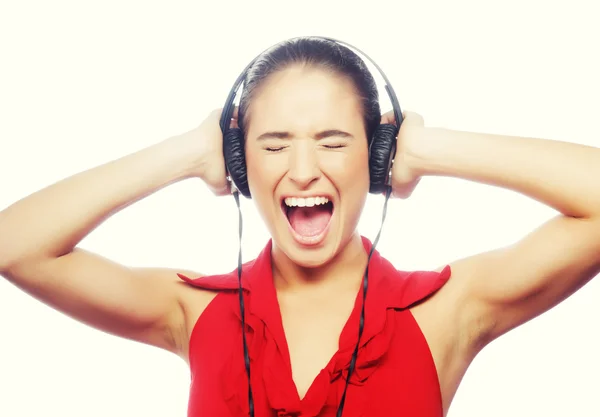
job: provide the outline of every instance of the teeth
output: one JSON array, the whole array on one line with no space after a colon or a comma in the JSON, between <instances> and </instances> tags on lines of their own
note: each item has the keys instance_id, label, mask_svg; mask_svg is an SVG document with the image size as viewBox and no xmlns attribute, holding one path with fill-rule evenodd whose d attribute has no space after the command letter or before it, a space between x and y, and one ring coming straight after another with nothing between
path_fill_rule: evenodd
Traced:
<instances>
[{"instance_id":1,"label":"teeth","mask_svg":"<svg viewBox=\"0 0 600 417\"><path fill-rule=\"evenodd\" d=\"M310 197L306 198L292 197L285 198L285 202L286 206L291 207L312 207L316 205L322 205L328 203L329 199L326 197L316 196L318 197Z\"/></svg>"}]
</instances>

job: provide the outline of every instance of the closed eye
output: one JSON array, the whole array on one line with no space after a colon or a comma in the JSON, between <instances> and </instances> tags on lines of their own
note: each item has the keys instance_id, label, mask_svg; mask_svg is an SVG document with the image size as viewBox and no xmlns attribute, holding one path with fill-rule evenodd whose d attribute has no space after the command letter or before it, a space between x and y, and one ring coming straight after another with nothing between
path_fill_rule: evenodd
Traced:
<instances>
[{"instance_id":1,"label":"closed eye","mask_svg":"<svg viewBox=\"0 0 600 417\"><path fill-rule=\"evenodd\" d=\"M268 151L269 152L278 152L284 149L286 147L268 147L264 149Z\"/></svg>"}]
</instances>

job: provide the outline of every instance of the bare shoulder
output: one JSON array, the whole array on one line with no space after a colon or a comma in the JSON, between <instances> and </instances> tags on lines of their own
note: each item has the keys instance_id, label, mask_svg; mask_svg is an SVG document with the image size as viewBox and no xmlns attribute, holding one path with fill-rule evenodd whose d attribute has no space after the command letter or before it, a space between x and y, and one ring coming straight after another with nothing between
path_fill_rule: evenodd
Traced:
<instances>
[{"instance_id":1,"label":"bare shoulder","mask_svg":"<svg viewBox=\"0 0 600 417\"><path fill-rule=\"evenodd\" d=\"M465 284L461 274L460 268L454 269L455 265L451 264L452 275L445 285L429 298L411 308L411 312L426 339L436 366L445 409L447 410L470 363L476 354L472 350L472 335L464 334L464 330L472 327L461 325L464 319L461 315L460 305L464 292L461 287ZM439 268L436 272L440 272L444 268Z\"/></svg>"},{"instance_id":2,"label":"bare shoulder","mask_svg":"<svg viewBox=\"0 0 600 417\"><path fill-rule=\"evenodd\" d=\"M195 326L198 320L208 306L218 294L218 292L192 286L181 280L175 275L178 281L175 285L177 286L176 292L182 313L182 319L175 330L176 337L178 338L177 347L178 345L177 354L189 364L189 341ZM176 271L187 276L201 277L203 274L187 271Z\"/></svg>"}]
</instances>

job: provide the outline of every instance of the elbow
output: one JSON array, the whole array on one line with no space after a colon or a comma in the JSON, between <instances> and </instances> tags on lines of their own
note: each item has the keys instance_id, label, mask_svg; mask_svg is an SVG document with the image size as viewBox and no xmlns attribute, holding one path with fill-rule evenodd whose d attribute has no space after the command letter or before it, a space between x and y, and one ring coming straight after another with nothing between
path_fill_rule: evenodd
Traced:
<instances>
[{"instance_id":1,"label":"elbow","mask_svg":"<svg viewBox=\"0 0 600 417\"><path fill-rule=\"evenodd\" d=\"M18 268L18 263L13 261L10 261L7 259L0 253L0 276L8 279L9 277L13 275L13 271L17 268Z\"/></svg>"},{"instance_id":2,"label":"elbow","mask_svg":"<svg viewBox=\"0 0 600 417\"><path fill-rule=\"evenodd\" d=\"M24 254L22 252L19 248L22 244L23 239L16 236L14 232L9 229L2 218L4 213L0 212L0 275L6 277L23 263Z\"/></svg>"},{"instance_id":3,"label":"elbow","mask_svg":"<svg viewBox=\"0 0 600 417\"><path fill-rule=\"evenodd\" d=\"M13 248L11 249L12 245L10 244L11 239L2 226L2 222L0 218L0 275L5 276L15 262L16 261Z\"/></svg>"},{"instance_id":4,"label":"elbow","mask_svg":"<svg viewBox=\"0 0 600 417\"><path fill-rule=\"evenodd\" d=\"M0 275L5 277L13 274L24 265L36 262L47 257L40 249L45 246L28 238L27 234L10 222L6 217L4 212L0 212Z\"/></svg>"},{"instance_id":5,"label":"elbow","mask_svg":"<svg viewBox=\"0 0 600 417\"><path fill-rule=\"evenodd\" d=\"M8 271L10 270L15 261L12 255L11 256L8 239L2 232L2 230L0 227L0 275L5 276Z\"/></svg>"},{"instance_id":6,"label":"elbow","mask_svg":"<svg viewBox=\"0 0 600 417\"><path fill-rule=\"evenodd\" d=\"M6 247L9 245L4 238L0 237L0 276L7 277L14 269L18 267L19 262L16 256L10 253L10 248Z\"/></svg>"}]
</instances>

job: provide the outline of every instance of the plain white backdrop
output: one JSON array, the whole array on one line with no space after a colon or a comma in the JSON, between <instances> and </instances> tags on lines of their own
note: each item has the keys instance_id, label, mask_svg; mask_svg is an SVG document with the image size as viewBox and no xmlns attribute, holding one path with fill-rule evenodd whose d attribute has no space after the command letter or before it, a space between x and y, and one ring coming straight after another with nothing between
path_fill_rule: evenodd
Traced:
<instances>
[{"instance_id":1,"label":"plain white backdrop","mask_svg":"<svg viewBox=\"0 0 600 417\"><path fill-rule=\"evenodd\" d=\"M198 125L212 108L221 107L234 80L252 57L275 42L298 35L325 35L348 41L371 55L386 70L404 108L421 113L429 125L465 130L547 138L600 146L600 81L598 7L594 1L423 1L320 2L242 1L116 1L1 1L0 7L0 208L58 180L145 147ZM2 279L0 283L0 416L185 416L190 375L182 360L166 352L101 333L49 308ZM600 366L600 281L596 279L562 304L489 345L472 364L450 410L449 417L552 416L599 416ZM505 190L450 178L426 178L408 201L392 201L379 250L400 269L432 269L458 258L512 243L556 213L529 198ZM170 187L113 216L86 238L80 245L126 265L186 268L208 273L234 270L237 257L237 214L233 198L214 198L200 181L189 180ZM244 260L253 258L268 240L267 233L250 200L244 200ZM381 217L382 198L371 197L360 224L360 232L373 240Z\"/></svg>"}]
</instances>

